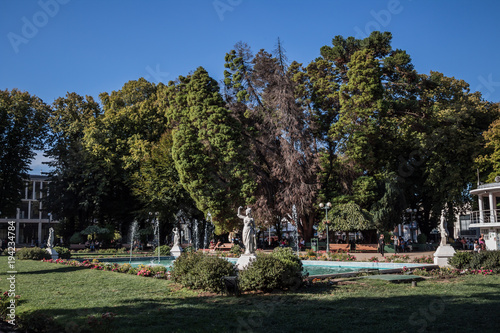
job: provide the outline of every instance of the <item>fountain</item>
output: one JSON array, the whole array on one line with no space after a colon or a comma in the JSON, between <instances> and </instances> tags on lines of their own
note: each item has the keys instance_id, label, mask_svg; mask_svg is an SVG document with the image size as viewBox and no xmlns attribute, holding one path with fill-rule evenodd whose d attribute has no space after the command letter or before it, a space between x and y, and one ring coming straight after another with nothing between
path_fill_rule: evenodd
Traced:
<instances>
[{"instance_id":1,"label":"fountain","mask_svg":"<svg viewBox=\"0 0 500 333\"><path fill-rule=\"evenodd\" d=\"M152 221L153 225L154 234L155 240L154 238L154 243L156 246L158 258L157 264L160 264L160 240L159 225L159 221L158 217L159 213L157 212L154 213L155 216ZM150 212L150 216L152 216L154 214ZM153 263L154 259L150 261Z\"/></svg>"},{"instance_id":2,"label":"fountain","mask_svg":"<svg viewBox=\"0 0 500 333\"><path fill-rule=\"evenodd\" d=\"M131 263L132 259L133 247L134 237L136 233L138 225L138 224L136 220L134 220L131 225L130 230L130 258L129 263Z\"/></svg>"},{"instance_id":3,"label":"fountain","mask_svg":"<svg viewBox=\"0 0 500 333\"><path fill-rule=\"evenodd\" d=\"M197 219L194 219L193 221L194 227L193 225L194 232L193 230L194 236L194 242L193 246L195 251L197 251L199 248L199 236L198 223Z\"/></svg>"},{"instance_id":4,"label":"fountain","mask_svg":"<svg viewBox=\"0 0 500 333\"><path fill-rule=\"evenodd\" d=\"M299 244L298 229L298 219L296 207L297 206L293 205L292 210L292 221L294 222L295 226L295 230L293 234L294 244L294 245L296 248L296 252L298 257L299 255L300 248Z\"/></svg>"}]
</instances>

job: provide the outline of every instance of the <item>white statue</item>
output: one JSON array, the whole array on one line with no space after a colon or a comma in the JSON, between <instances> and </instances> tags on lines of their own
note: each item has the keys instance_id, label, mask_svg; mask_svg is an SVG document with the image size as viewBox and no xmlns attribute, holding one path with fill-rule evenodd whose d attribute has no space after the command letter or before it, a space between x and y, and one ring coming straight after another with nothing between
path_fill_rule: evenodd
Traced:
<instances>
[{"instance_id":1,"label":"white statue","mask_svg":"<svg viewBox=\"0 0 500 333\"><path fill-rule=\"evenodd\" d=\"M246 208L246 216L241 215L241 209L244 208L240 206L238 209L238 213L237 216L241 219L243 219L244 226L242 235L243 241L245 248L245 254L254 254L257 247L256 244L256 236L254 220L251 216L251 208Z\"/></svg>"},{"instance_id":2,"label":"white statue","mask_svg":"<svg viewBox=\"0 0 500 333\"><path fill-rule=\"evenodd\" d=\"M445 246L447 243L447 239L449 234L447 228L447 224L446 219L443 212L443 214L441 216L440 226L441 240L440 245Z\"/></svg>"},{"instance_id":3,"label":"white statue","mask_svg":"<svg viewBox=\"0 0 500 333\"><path fill-rule=\"evenodd\" d=\"M51 226L51 228L49 228L49 233L47 243L47 248L52 249L54 246L54 230Z\"/></svg>"},{"instance_id":4,"label":"white statue","mask_svg":"<svg viewBox=\"0 0 500 333\"><path fill-rule=\"evenodd\" d=\"M177 227L175 227L174 229L173 227L174 239L173 246L180 246L180 235L179 231Z\"/></svg>"}]
</instances>

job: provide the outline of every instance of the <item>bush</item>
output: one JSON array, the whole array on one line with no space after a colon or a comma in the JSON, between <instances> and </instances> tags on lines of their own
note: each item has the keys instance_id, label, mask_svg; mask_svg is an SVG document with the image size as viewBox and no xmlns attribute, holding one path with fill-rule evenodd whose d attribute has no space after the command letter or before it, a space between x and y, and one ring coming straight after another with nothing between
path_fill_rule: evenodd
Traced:
<instances>
[{"instance_id":1,"label":"bush","mask_svg":"<svg viewBox=\"0 0 500 333\"><path fill-rule=\"evenodd\" d=\"M300 286L302 279L302 264L300 260L293 252L290 248L277 248L271 255L258 254L256 260L250 264L247 268L240 271L239 277L241 290L256 290L269 291L275 289L288 289Z\"/></svg>"},{"instance_id":2,"label":"bush","mask_svg":"<svg viewBox=\"0 0 500 333\"><path fill-rule=\"evenodd\" d=\"M31 248L22 248L16 251L17 257L21 260L26 260L28 259L35 260L50 259L51 257L49 253L44 249L38 248L39 247L35 247Z\"/></svg>"},{"instance_id":3,"label":"bush","mask_svg":"<svg viewBox=\"0 0 500 333\"><path fill-rule=\"evenodd\" d=\"M495 272L500 272L500 251L483 251L479 253L464 252L460 251L461 252L456 252L454 256L449 260L450 265L458 269L464 269L481 270L485 269L492 270Z\"/></svg>"},{"instance_id":4,"label":"bush","mask_svg":"<svg viewBox=\"0 0 500 333\"><path fill-rule=\"evenodd\" d=\"M237 256L240 256L244 252L240 245L236 244L234 245L233 245L229 251L229 253L233 254Z\"/></svg>"},{"instance_id":5,"label":"bush","mask_svg":"<svg viewBox=\"0 0 500 333\"><path fill-rule=\"evenodd\" d=\"M171 248L167 245L162 245L158 248L160 248L160 255L163 256L169 256L170 254Z\"/></svg>"},{"instance_id":6,"label":"bush","mask_svg":"<svg viewBox=\"0 0 500 333\"><path fill-rule=\"evenodd\" d=\"M222 287L221 278L225 276L232 276L236 274L234 265L227 260L213 256L209 256L202 253L184 253L178 258L174 262L171 273L172 279L186 287L213 292L222 292Z\"/></svg>"},{"instance_id":7,"label":"bush","mask_svg":"<svg viewBox=\"0 0 500 333\"><path fill-rule=\"evenodd\" d=\"M417 243L420 244L426 244L427 240L427 236L424 234L419 234L417 237Z\"/></svg>"},{"instance_id":8,"label":"bush","mask_svg":"<svg viewBox=\"0 0 500 333\"><path fill-rule=\"evenodd\" d=\"M454 256L453 257L449 259L449 264L454 267L458 269L463 269L470 268L470 264L473 256L473 253L469 252L455 252Z\"/></svg>"},{"instance_id":9,"label":"bush","mask_svg":"<svg viewBox=\"0 0 500 333\"><path fill-rule=\"evenodd\" d=\"M57 246L53 248L58 254L60 259L70 259L71 257L71 253L69 249L64 247Z\"/></svg>"},{"instance_id":10,"label":"bush","mask_svg":"<svg viewBox=\"0 0 500 333\"><path fill-rule=\"evenodd\" d=\"M79 244L84 242L84 239L80 232L75 232L70 238L70 244Z\"/></svg>"}]
</instances>

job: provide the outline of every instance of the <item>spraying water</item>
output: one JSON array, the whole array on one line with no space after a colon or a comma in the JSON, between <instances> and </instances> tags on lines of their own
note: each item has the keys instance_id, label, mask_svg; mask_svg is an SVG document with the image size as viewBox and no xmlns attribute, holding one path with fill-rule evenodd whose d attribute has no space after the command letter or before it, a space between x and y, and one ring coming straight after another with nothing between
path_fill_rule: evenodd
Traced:
<instances>
[{"instance_id":1,"label":"spraying water","mask_svg":"<svg viewBox=\"0 0 500 333\"><path fill-rule=\"evenodd\" d=\"M294 242L294 244L296 248L297 256L299 256L299 249L300 251L298 232L298 219L296 207L297 206L293 205L292 210L292 219L295 225L295 230L293 234Z\"/></svg>"},{"instance_id":2,"label":"spraying water","mask_svg":"<svg viewBox=\"0 0 500 333\"><path fill-rule=\"evenodd\" d=\"M138 224L136 220L134 220L130 227L130 258L129 263L131 263L132 255L133 252L134 238L137 230Z\"/></svg>"},{"instance_id":3,"label":"spraying water","mask_svg":"<svg viewBox=\"0 0 500 333\"><path fill-rule=\"evenodd\" d=\"M194 224L193 228L194 230L194 249L196 252L199 248L199 237L198 222L195 218L193 222Z\"/></svg>"}]
</instances>

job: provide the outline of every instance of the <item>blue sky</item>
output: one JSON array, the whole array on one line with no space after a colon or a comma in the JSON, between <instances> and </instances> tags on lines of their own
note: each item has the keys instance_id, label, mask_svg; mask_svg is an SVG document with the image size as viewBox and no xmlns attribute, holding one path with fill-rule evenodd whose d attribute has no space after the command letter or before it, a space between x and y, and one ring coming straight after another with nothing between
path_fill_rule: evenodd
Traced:
<instances>
[{"instance_id":1,"label":"blue sky","mask_svg":"<svg viewBox=\"0 0 500 333\"><path fill-rule=\"evenodd\" d=\"M393 47L405 50L409 53L418 72L426 75L432 70L469 82L472 91L481 91L486 100L500 102L500 21L498 17L500 2L495 0L488 1L426 0L323 1L199 0L154 1L102 0L0 0L0 89L19 89L37 95L49 104L69 91L98 98L99 93L118 90L128 81L143 77L153 82L167 82L203 66L217 81L223 77L224 55L239 41L247 42L255 53L262 48L272 52L279 36L290 59L306 64L318 57L321 46L330 44L335 35L364 37L374 30L389 31L393 34ZM35 172L39 167L37 160L33 167Z\"/></svg>"}]
</instances>

